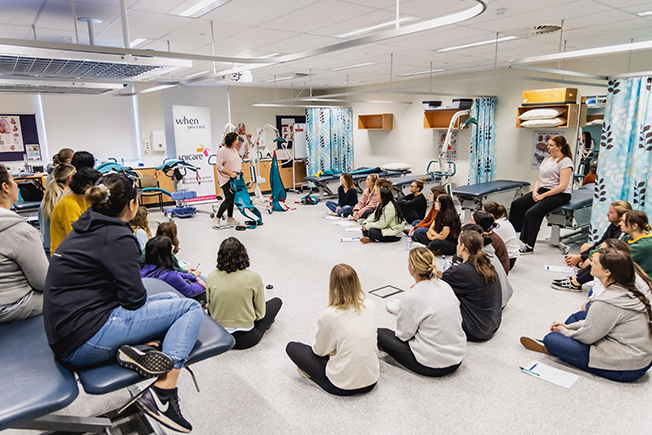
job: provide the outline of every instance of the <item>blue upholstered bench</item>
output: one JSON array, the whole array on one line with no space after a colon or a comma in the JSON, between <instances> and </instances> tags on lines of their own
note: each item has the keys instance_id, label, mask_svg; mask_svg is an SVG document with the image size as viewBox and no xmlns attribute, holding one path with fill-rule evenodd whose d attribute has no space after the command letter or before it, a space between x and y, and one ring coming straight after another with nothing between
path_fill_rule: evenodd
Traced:
<instances>
[{"instance_id":1,"label":"blue upholstered bench","mask_svg":"<svg viewBox=\"0 0 652 435\"><path fill-rule=\"evenodd\" d=\"M570 202L554 210L547 215L548 226L552 226L551 233L551 245L560 248L565 255L569 252L571 248L563 242L569 242L578 238L583 237L583 229L587 228L590 224L593 198L594 194L594 185L588 185L571 192L572 197ZM561 229L570 229L574 231L567 235L561 236Z\"/></svg>"},{"instance_id":2,"label":"blue upholstered bench","mask_svg":"<svg viewBox=\"0 0 652 435\"><path fill-rule=\"evenodd\" d=\"M437 185L441 185L441 176L437 175L433 173L429 173L428 175L406 177L402 177L397 181L392 183L397 193L397 199L405 196L409 194L409 188L412 182L420 180L425 177L427 183L433 183ZM428 197L429 193L424 190L424 194ZM407 194L405 189L407 186Z\"/></svg>"},{"instance_id":3,"label":"blue upholstered bench","mask_svg":"<svg viewBox=\"0 0 652 435\"><path fill-rule=\"evenodd\" d=\"M501 180L462 186L452 189L452 194L458 198L464 212L463 223L469 222L472 214L475 211L481 209L483 203L489 201L494 201L505 206L508 211L512 201L523 195L523 189L531 184L523 181Z\"/></svg>"},{"instance_id":4,"label":"blue upholstered bench","mask_svg":"<svg viewBox=\"0 0 652 435\"><path fill-rule=\"evenodd\" d=\"M75 400L78 394L77 383L73 374L56 363L47 342L42 315L24 321L0 325L0 378L4 383L3 391L0 395L0 430L12 427L17 428L43 430L63 430L74 431L81 428L85 431L97 431L111 424L106 418L88 418L47 415L66 407ZM95 395L109 393L135 384L144 380L133 371L122 368L117 363L77 372L81 385L86 393ZM230 350L235 345L235 340L226 330L206 314L196 343L186 364L190 365ZM178 293L163 281L147 278L143 280L149 294L168 292Z\"/></svg>"},{"instance_id":5,"label":"blue upholstered bench","mask_svg":"<svg viewBox=\"0 0 652 435\"><path fill-rule=\"evenodd\" d=\"M313 176L309 176L302 178L306 181L313 183L319 191L319 195L320 199L323 199L324 195L330 196L337 195L334 191L339 184L339 180L342 174L335 174L333 175ZM351 173L356 187L360 192L364 190L364 181L370 173L375 173L381 178L391 178L402 177L412 172L408 170L379 170L373 171L366 168L360 168Z\"/></svg>"}]
</instances>

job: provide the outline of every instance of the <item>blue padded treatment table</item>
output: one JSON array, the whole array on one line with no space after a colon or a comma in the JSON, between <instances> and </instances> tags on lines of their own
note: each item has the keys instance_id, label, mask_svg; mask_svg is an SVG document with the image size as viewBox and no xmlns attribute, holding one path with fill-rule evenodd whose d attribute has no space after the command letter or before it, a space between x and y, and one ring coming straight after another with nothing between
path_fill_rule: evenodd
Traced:
<instances>
[{"instance_id":1,"label":"blue padded treatment table","mask_svg":"<svg viewBox=\"0 0 652 435\"><path fill-rule=\"evenodd\" d=\"M136 372L121 367L117 363L78 372L78 376L85 392L89 394L103 394L127 387L143 380ZM190 354L187 364L190 365L228 351L234 346L235 341L231 334L209 316L205 314L195 346ZM149 295L171 292L184 297L165 282L154 278L144 278L143 282Z\"/></svg>"},{"instance_id":2,"label":"blue padded treatment table","mask_svg":"<svg viewBox=\"0 0 652 435\"><path fill-rule=\"evenodd\" d=\"M320 199L323 199L324 195L330 196L337 195L329 185L329 183L335 183L338 187L341 174L334 174L317 177L318 176L308 176L303 178L303 180L314 183L318 190ZM352 175L354 183L359 191L363 191L364 187L361 182L366 179L370 173L376 173L381 178L401 177L412 172L408 170L381 170L375 172L371 171L355 173L370 168L357 168Z\"/></svg>"},{"instance_id":3,"label":"blue padded treatment table","mask_svg":"<svg viewBox=\"0 0 652 435\"><path fill-rule=\"evenodd\" d=\"M483 203L489 201L494 201L505 206L508 211L512 201L521 196L523 188L530 186L530 183L522 181L502 180L495 181L462 186L452 189L452 194L458 198L462 206L464 213L463 223L469 222L471 216L474 211L481 209Z\"/></svg>"},{"instance_id":4,"label":"blue padded treatment table","mask_svg":"<svg viewBox=\"0 0 652 435\"><path fill-rule=\"evenodd\" d=\"M563 241L570 241L581 236L582 230L590 225L593 198L595 185L591 184L573 191L570 202L554 210L547 215L548 226L552 226L551 235L551 245L560 248L565 255L570 251L570 247L564 244ZM576 230L572 233L562 237L560 234L562 228Z\"/></svg>"},{"instance_id":5,"label":"blue padded treatment table","mask_svg":"<svg viewBox=\"0 0 652 435\"><path fill-rule=\"evenodd\" d=\"M409 187L412 182L420 180L425 177L427 183L434 183L437 185L441 185L441 176L432 174L410 177L402 177L397 181L393 183L393 185L397 193L397 199L401 198L409 194ZM427 198L430 194L425 192L425 186L423 193ZM408 188L408 193L406 194L403 189L407 186Z\"/></svg>"},{"instance_id":6,"label":"blue padded treatment table","mask_svg":"<svg viewBox=\"0 0 652 435\"><path fill-rule=\"evenodd\" d=\"M74 374L56 363L45 334L43 315L17 322L0 324L0 378L3 384L0 396L0 431L9 428L15 423L40 417L65 408L77 398L79 392Z\"/></svg>"}]
</instances>

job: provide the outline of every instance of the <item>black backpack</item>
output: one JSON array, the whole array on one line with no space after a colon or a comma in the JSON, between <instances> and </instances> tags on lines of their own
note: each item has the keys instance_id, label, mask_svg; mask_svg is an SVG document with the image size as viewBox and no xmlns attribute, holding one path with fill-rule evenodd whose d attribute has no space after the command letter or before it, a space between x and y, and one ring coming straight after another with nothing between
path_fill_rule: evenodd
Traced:
<instances>
[{"instance_id":1,"label":"black backpack","mask_svg":"<svg viewBox=\"0 0 652 435\"><path fill-rule=\"evenodd\" d=\"M22 180L17 182L20 193L20 195L25 202L37 202L43 200L44 192L43 188L39 182L32 180Z\"/></svg>"}]
</instances>

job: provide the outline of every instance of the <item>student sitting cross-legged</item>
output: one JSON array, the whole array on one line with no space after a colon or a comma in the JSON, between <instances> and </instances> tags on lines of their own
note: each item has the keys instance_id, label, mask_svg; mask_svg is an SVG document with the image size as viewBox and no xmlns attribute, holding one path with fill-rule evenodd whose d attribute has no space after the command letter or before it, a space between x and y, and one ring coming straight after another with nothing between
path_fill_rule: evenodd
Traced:
<instances>
[{"instance_id":1,"label":"student sitting cross-legged","mask_svg":"<svg viewBox=\"0 0 652 435\"><path fill-rule=\"evenodd\" d=\"M453 255L456 251L457 241L461 227L461 223L453 202L450 196L443 194L436 198L434 206L438 211L427 232L423 233L419 233L416 237L417 241L425 245L437 255Z\"/></svg>"},{"instance_id":2,"label":"student sitting cross-legged","mask_svg":"<svg viewBox=\"0 0 652 435\"><path fill-rule=\"evenodd\" d=\"M507 218L507 212L504 206L493 201L491 201L484 203L483 210L491 214L495 221L493 233L498 235L505 244L509 258L509 269L511 270L514 266L519 254L520 247L517 235L515 229Z\"/></svg>"},{"instance_id":3,"label":"student sitting cross-legged","mask_svg":"<svg viewBox=\"0 0 652 435\"><path fill-rule=\"evenodd\" d=\"M462 317L460 313L460 303L449 285L440 279L442 274L436 267L434 254L426 248L419 247L411 250L409 254L408 271L416 282L402 298L398 314L396 331L384 328L378 328L378 347L390 355L409 370L425 376L436 377L443 376L456 370L461 364L466 352L466 337L462 328Z\"/></svg>"},{"instance_id":4,"label":"student sitting cross-legged","mask_svg":"<svg viewBox=\"0 0 652 435\"><path fill-rule=\"evenodd\" d=\"M350 173L343 173L340 178L340 185L338 188L338 202L332 201L327 201L326 205L333 215L347 217L352 214L352 209L358 204L357 193L353 179Z\"/></svg>"},{"instance_id":5,"label":"student sitting cross-legged","mask_svg":"<svg viewBox=\"0 0 652 435\"><path fill-rule=\"evenodd\" d=\"M262 279L259 274L248 269L250 265L249 257L246 249L236 237L229 237L221 243L217 257L217 269L210 273L207 280L208 304L211 316L231 333L236 341L234 349L246 349L252 347L258 343L264 334L272 325L282 305L281 298L275 297L265 303L265 292Z\"/></svg>"},{"instance_id":6,"label":"student sitting cross-legged","mask_svg":"<svg viewBox=\"0 0 652 435\"><path fill-rule=\"evenodd\" d=\"M363 236L360 240L363 243L369 243L373 241L382 242L394 242L401 239L400 235L405 227L404 218L390 190L386 188L379 189L380 201L373 215L372 215L363 222L362 228Z\"/></svg>"},{"instance_id":7,"label":"student sitting cross-legged","mask_svg":"<svg viewBox=\"0 0 652 435\"><path fill-rule=\"evenodd\" d=\"M413 225L418 221L423 220L425 216L427 207L427 202L425 197L422 192L426 180L425 177L421 179L413 181L410 186L410 194L396 201L397 202L403 213L407 222Z\"/></svg>"},{"instance_id":8,"label":"student sitting cross-legged","mask_svg":"<svg viewBox=\"0 0 652 435\"><path fill-rule=\"evenodd\" d=\"M636 287L636 270L632 258L628 253L609 248L600 248L593 257L591 273L606 289L593 300L584 320L574 321L570 319L563 323L553 322L543 341L522 337L520 342L528 349L553 355L576 367L602 377L619 382L630 382L639 379L652 365L652 311L648 297ZM641 277L649 288L652 283L644 273Z\"/></svg>"},{"instance_id":9,"label":"student sitting cross-legged","mask_svg":"<svg viewBox=\"0 0 652 435\"><path fill-rule=\"evenodd\" d=\"M290 342L286 347L287 354L296 365L300 374L309 378L330 394L344 396L369 392L374 388L379 377L379 364L376 345L377 341L375 303L369 299L365 299L357 274L353 268L344 264L339 264L332 269L330 277L329 294L329 305L320 316L315 342L312 346L297 342Z\"/></svg>"}]
</instances>

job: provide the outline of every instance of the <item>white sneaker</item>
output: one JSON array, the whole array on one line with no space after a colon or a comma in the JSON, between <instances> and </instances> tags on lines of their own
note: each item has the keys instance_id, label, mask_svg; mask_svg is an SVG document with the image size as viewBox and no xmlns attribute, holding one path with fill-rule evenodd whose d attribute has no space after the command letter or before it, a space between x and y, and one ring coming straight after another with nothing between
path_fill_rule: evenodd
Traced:
<instances>
[{"instance_id":1,"label":"white sneaker","mask_svg":"<svg viewBox=\"0 0 652 435\"><path fill-rule=\"evenodd\" d=\"M391 313L391 314L398 315L400 308L400 300L399 298L395 298L387 303L386 306L387 311Z\"/></svg>"},{"instance_id":2,"label":"white sneaker","mask_svg":"<svg viewBox=\"0 0 652 435\"><path fill-rule=\"evenodd\" d=\"M221 220L219 216L218 218L217 216L213 218L213 228L219 229L221 224Z\"/></svg>"},{"instance_id":3,"label":"white sneaker","mask_svg":"<svg viewBox=\"0 0 652 435\"><path fill-rule=\"evenodd\" d=\"M241 224L239 221L232 217L228 217L226 220L227 223L231 225L238 226L242 225Z\"/></svg>"}]
</instances>

